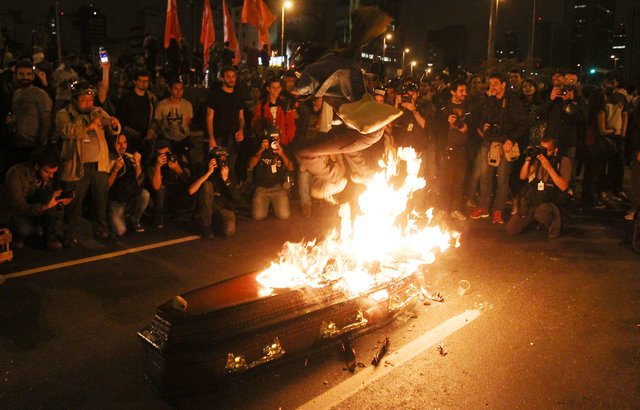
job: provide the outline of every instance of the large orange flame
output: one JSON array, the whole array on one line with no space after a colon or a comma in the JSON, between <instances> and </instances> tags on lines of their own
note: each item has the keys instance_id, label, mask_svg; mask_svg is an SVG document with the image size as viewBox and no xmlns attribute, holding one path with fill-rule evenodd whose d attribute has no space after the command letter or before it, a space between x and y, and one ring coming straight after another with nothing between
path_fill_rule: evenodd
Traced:
<instances>
[{"instance_id":1,"label":"large orange flame","mask_svg":"<svg viewBox=\"0 0 640 410\"><path fill-rule=\"evenodd\" d=\"M312 241L305 243L285 243L277 261L258 275L257 280L263 286L262 295L270 295L273 289L330 286L350 296L366 293L380 285L415 273L421 265L434 263L437 252L443 252L452 245L459 246L459 232L450 233L437 226L431 226L431 209L422 215L414 211L408 212L407 205L414 192L425 187L425 179L418 177L421 161L412 148L400 148L397 152L388 154L386 163L381 163L382 170L371 177L366 184L366 189L357 200L361 212L352 221L349 203L343 204L340 209L341 223L340 230L335 229L321 242ZM404 181L396 181L404 175Z\"/></svg>"}]
</instances>

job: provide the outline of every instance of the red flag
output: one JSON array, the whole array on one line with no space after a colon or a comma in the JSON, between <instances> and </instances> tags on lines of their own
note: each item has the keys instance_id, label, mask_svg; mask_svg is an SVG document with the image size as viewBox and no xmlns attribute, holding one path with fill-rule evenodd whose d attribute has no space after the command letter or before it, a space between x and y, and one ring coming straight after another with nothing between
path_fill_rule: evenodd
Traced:
<instances>
[{"instance_id":1,"label":"red flag","mask_svg":"<svg viewBox=\"0 0 640 410\"><path fill-rule=\"evenodd\" d=\"M208 64L208 59L209 49L215 42L215 33L213 20L213 16L209 0L204 0L203 14L200 41L203 45L203 61L205 68Z\"/></svg>"},{"instance_id":2,"label":"red flag","mask_svg":"<svg viewBox=\"0 0 640 410\"><path fill-rule=\"evenodd\" d=\"M262 47L266 43L270 49L270 41L268 32L268 28L272 25L276 18L271 12L263 0L244 0L242 14L242 22L255 26L258 30L259 35L260 47Z\"/></svg>"},{"instance_id":3,"label":"red flag","mask_svg":"<svg viewBox=\"0 0 640 410\"><path fill-rule=\"evenodd\" d=\"M170 38L174 38L177 40L182 37L180 27L177 11L176 0L167 0L167 9L165 29L164 46L166 49L169 45Z\"/></svg>"},{"instance_id":4,"label":"red flag","mask_svg":"<svg viewBox=\"0 0 640 410\"><path fill-rule=\"evenodd\" d=\"M239 64L241 60L241 57L238 43L233 25L233 22L230 15L226 0L223 0L224 22L224 41L229 43L229 48L234 51L235 57L232 64L236 65Z\"/></svg>"}]
</instances>

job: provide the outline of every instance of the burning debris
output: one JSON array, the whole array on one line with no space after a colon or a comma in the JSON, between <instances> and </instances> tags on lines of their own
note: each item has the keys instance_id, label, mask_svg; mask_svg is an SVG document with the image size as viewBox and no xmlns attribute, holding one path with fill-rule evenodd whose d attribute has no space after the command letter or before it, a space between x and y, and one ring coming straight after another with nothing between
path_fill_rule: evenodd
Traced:
<instances>
[{"instance_id":1,"label":"burning debris","mask_svg":"<svg viewBox=\"0 0 640 410\"><path fill-rule=\"evenodd\" d=\"M438 344L436 348L436 349L441 356L445 356L449 353L445 350L444 344Z\"/></svg>"},{"instance_id":2,"label":"burning debris","mask_svg":"<svg viewBox=\"0 0 640 410\"><path fill-rule=\"evenodd\" d=\"M385 337L385 338L377 353L375 354L371 363L372 365L377 367L380 363L384 355L387 353L390 341L388 337Z\"/></svg>"},{"instance_id":3,"label":"burning debris","mask_svg":"<svg viewBox=\"0 0 640 410\"><path fill-rule=\"evenodd\" d=\"M446 300L444 294L439 291L438 291L434 293L430 293L423 287L421 287L420 293L420 297L423 302L426 306L432 304L429 302L434 301L442 303Z\"/></svg>"}]
</instances>

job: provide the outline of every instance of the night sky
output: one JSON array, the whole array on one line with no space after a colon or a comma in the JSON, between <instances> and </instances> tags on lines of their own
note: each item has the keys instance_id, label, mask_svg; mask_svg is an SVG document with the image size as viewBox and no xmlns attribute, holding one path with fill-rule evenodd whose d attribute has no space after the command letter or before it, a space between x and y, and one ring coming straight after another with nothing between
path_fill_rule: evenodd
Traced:
<instances>
[{"instance_id":1,"label":"night sky","mask_svg":"<svg viewBox=\"0 0 640 410\"><path fill-rule=\"evenodd\" d=\"M407 30L407 44L402 46L417 49L424 47L426 30L433 29L452 24L466 24L470 40L470 50L473 55L482 57L486 47L489 7L489 0L403 0L403 12L401 18ZM498 37L508 29L512 29L520 34L520 45L526 53L531 16L532 0L501 0L498 21ZM136 9L143 5L166 4L166 0L96 0L92 2L107 15L108 37L123 38L128 35L132 14L122 11L132 11L131 3L136 3ZM22 10L25 18L42 21L46 16L47 8L54 0L32 0L21 2L12 2L11 7L16 7ZM538 17L559 22L562 9L563 0L538 0ZM87 4L87 0L60 0L61 8L67 11L72 11L81 5ZM640 0L618 0L617 18L621 19L624 15L624 10L634 4L640 4ZM0 0L3 8L7 9L9 0ZM178 3L186 3L192 0L178 0ZM181 16L181 20L186 21L190 16ZM190 33L184 33L186 38L191 38Z\"/></svg>"}]
</instances>

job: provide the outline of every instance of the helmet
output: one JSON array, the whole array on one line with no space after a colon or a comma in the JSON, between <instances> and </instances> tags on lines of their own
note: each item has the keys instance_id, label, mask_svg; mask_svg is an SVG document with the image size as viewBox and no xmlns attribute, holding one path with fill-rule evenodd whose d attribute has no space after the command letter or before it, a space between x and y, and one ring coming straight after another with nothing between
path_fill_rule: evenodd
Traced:
<instances>
[{"instance_id":1,"label":"helmet","mask_svg":"<svg viewBox=\"0 0 640 410\"><path fill-rule=\"evenodd\" d=\"M414 82L408 81L410 82L405 82L401 87L401 94L406 94L412 92L416 92L420 89L419 88Z\"/></svg>"},{"instance_id":2,"label":"helmet","mask_svg":"<svg viewBox=\"0 0 640 410\"><path fill-rule=\"evenodd\" d=\"M87 95L96 96L97 92L96 88L87 81L85 80L76 80L71 84L70 88L72 97L76 98L82 95Z\"/></svg>"},{"instance_id":3,"label":"helmet","mask_svg":"<svg viewBox=\"0 0 640 410\"><path fill-rule=\"evenodd\" d=\"M385 96L386 94L386 88L382 86L376 86L373 91L374 95L378 95Z\"/></svg>"},{"instance_id":4,"label":"helmet","mask_svg":"<svg viewBox=\"0 0 640 410\"><path fill-rule=\"evenodd\" d=\"M320 57L328 51L328 48L324 45L317 43L302 43L295 51L292 57L292 63L293 67L296 71L301 72L309 65L315 62L320 59Z\"/></svg>"}]
</instances>

